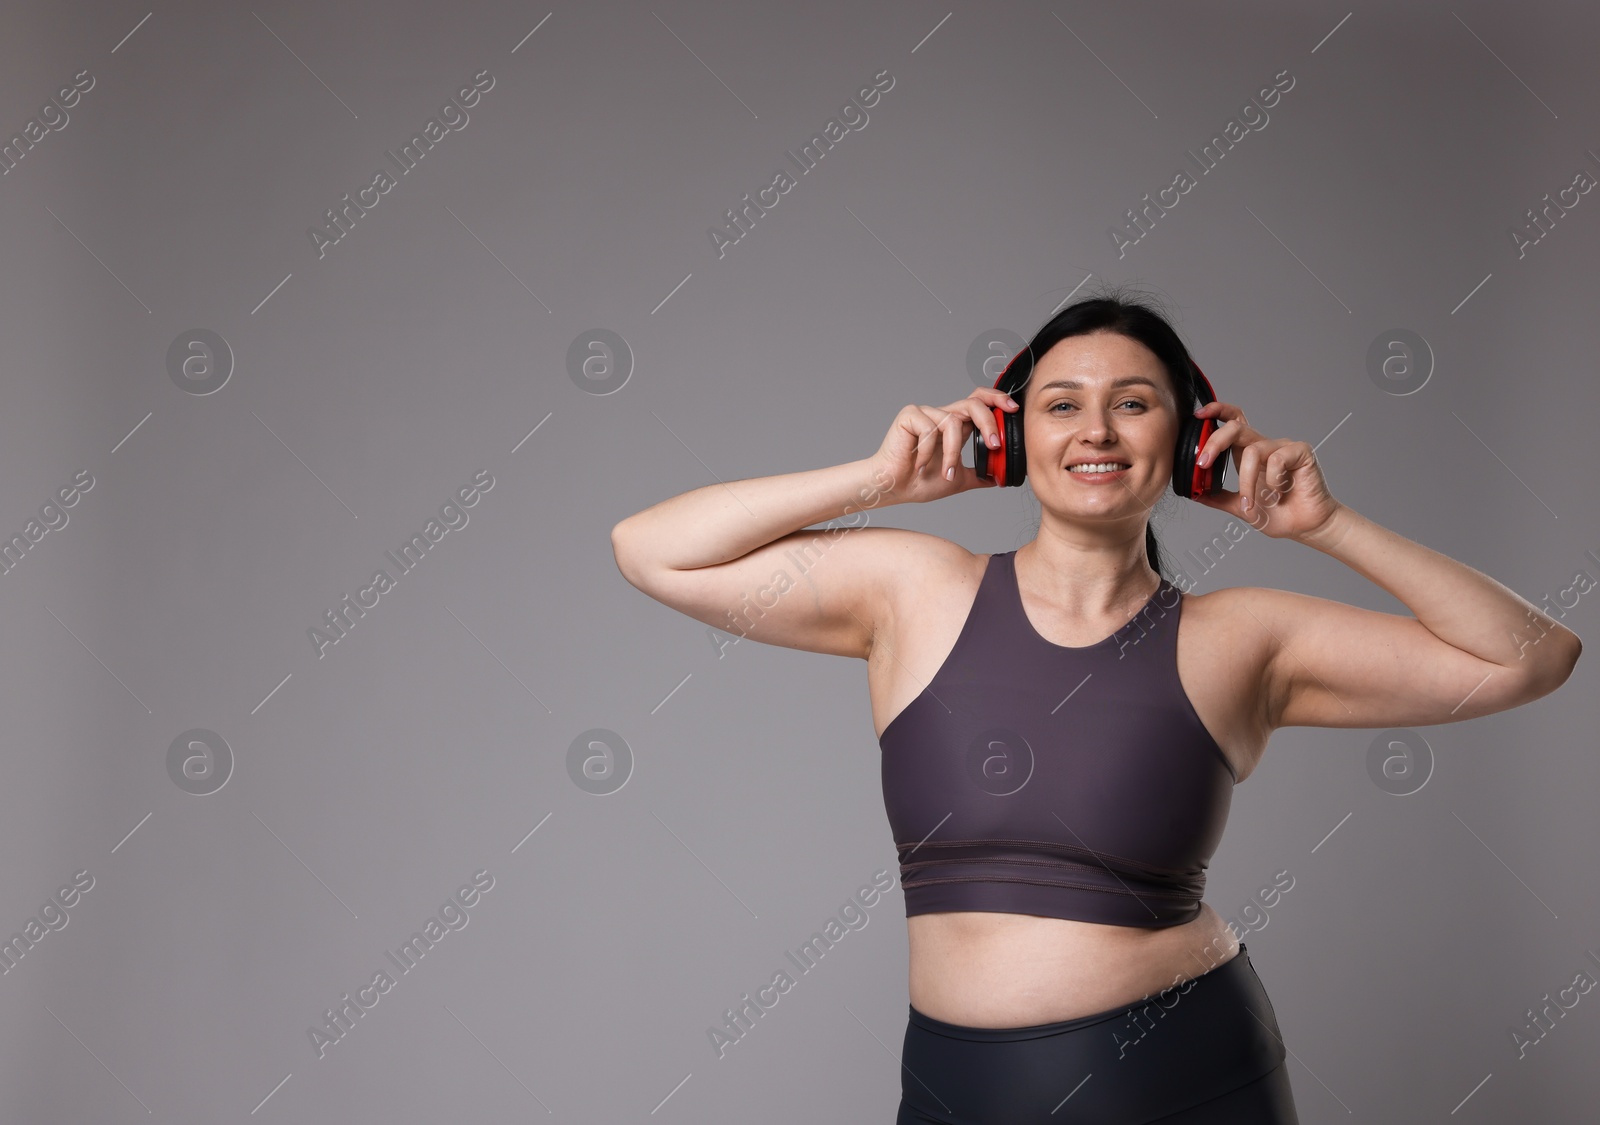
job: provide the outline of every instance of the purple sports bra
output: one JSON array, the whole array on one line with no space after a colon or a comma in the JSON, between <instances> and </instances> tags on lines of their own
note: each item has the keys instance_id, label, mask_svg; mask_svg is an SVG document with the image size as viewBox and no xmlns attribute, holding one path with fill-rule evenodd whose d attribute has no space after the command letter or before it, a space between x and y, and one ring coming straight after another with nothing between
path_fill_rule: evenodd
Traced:
<instances>
[{"instance_id":1,"label":"purple sports bra","mask_svg":"<svg viewBox=\"0 0 1600 1125\"><path fill-rule=\"evenodd\" d=\"M1023 610L1011 552L992 554L955 646L923 691L889 723L880 739L883 799L899 859L907 916L952 910L1019 913L1148 928L1179 925L1198 917L1208 863L1223 835L1236 778L1233 768L1199 718L1180 682L1175 654L1182 593L1165 579L1140 611L1113 635L1089 647L1062 647L1036 632Z\"/></svg>"}]
</instances>

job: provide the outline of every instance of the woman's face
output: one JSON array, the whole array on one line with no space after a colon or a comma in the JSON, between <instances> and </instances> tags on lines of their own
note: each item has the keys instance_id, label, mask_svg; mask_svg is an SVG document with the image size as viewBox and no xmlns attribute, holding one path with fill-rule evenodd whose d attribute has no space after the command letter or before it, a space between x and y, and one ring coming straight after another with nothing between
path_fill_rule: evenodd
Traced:
<instances>
[{"instance_id":1,"label":"woman's face","mask_svg":"<svg viewBox=\"0 0 1600 1125\"><path fill-rule=\"evenodd\" d=\"M1103 331L1065 338L1051 347L1033 368L1024 399L1024 443L1027 459L1027 479L1043 507L1068 518L1142 521L1170 485L1178 426L1176 397L1164 366L1155 354L1138 341L1119 334ZM1117 471L1101 473L1069 468L1079 463L1118 462Z\"/></svg>"}]
</instances>

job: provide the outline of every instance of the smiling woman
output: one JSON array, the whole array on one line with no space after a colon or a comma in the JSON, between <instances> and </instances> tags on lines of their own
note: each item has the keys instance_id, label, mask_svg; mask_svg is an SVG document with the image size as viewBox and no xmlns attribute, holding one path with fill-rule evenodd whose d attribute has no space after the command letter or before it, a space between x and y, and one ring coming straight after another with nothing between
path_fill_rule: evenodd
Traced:
<instances>
[{"instance_id":1,"label":"smiling woman","mask_svg":"<svg viewBox=\"0 0 1600 1125\"><path fill-rule=\"evenodd\" d=\"M1272 731L1283 726L1382 727L1454 722L1519 706L1556 690L1582 651L1577 637L1496 580L1375 524L1332 497L1309 444L1256 432L1236 404L1218 401L1171 326L1152 307L1114 295L1081 300L1052 317L1008 368L1018 377L944 406L903 406L873 456L828 468L709 486L665 500L615 525L611 541L622 576L650 596L712 626L771 574L808 530L875 489L881 504L925 502L1025 478L1042 508L1037 538L1014 551L979 553L937 536L879 526L836 537L801 598L779 598L746 632L756 641L863 659L880 748L883 798L899 861L909 931L909 1011L902 1056L899 1124L1003 1120L1012 1124L1158 1120L1165 1125L1281 1125L1297 1121L1282 1030L1240 938L1203 899L1208 864L1222 837L1234 791L1260 764ZM1398 599L1416 616L1380 613L1299 593L1252 586L1185 594L1170 580L1150 525L1152 508L1172 491L1262 532L1336 557ZM1181 997L1138 1051L1121 1051L1114 1031L1161 990ZM1544 639L1519 650L1514 637L1532 620ZM1221 464L1233 457L1239 490L1222 489ZM982 444L976 468L960 460L969 434Z\"/></svg>"}]
</instances>

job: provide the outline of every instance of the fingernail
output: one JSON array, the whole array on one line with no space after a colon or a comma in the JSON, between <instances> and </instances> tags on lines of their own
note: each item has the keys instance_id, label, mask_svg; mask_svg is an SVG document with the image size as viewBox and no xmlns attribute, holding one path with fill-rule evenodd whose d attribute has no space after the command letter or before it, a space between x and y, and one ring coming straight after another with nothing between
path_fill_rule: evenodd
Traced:
<instances>
[{"instance_id":1,"label":"fingernail","mask_svg":"<svg viewBox=\"0 0 1600 1125\"><path fill-rule=\"evenodd\" d=\"M987 437L987 445L991 448L997 448L999 445L999 438L998 434L989 434Z\"/></svg>"},{"instance_id":2,"label":"fingernail","mask_svg":"<svg viewBox=\"0 0 1600 1125\"><path fill-rule=\"evenodd\" d=\"M954 471L953 467L946 469L945 476L947 480L954 480Z\"/></svg>"},{"instance_id":3,"label":"fingernail","mask_svg":"<svg viewBox=\"0 0 1600 1125\"><path fill-rule=\"evenodd\" d=\"M1249 495L1243 495L1241 498L1241 509L1247 511L1251 508L1251 501Z\"/></svg>"},{"instance_id":4,"label":"fingernail","mask_svg":"<svg viewBox=\"0 0 1600 1125\"><path fill-rule=\"evenodd\" d=\"M1015 407L1018 405L1013 399L1008 396L1006 401L1010 406Z\"/></svg>"}]
</instances>

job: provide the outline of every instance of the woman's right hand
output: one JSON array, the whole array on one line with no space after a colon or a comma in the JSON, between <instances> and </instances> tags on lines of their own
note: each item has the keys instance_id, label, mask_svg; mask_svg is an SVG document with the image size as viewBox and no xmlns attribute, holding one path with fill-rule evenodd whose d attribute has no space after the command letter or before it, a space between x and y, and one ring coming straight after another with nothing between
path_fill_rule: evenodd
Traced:
<instances>
[{"instance_id":1,"label":"woman's right hand","mask_svg":"<svg viewBox=\"0 0 1600 1125\"><path fill-rule=\"evenodd\" d=\"M886 490L899 502L927 502L976 488L995 487L994 481L981 478L972 467L963 464L962 451L969 435L978 429L987 447L992 449L1000 436L992 410L998 407L1009 412L1020 408L1008 395L993 388L979 386L966 398L942 408L909 404L899 411L878 451L870 459L881 473L886 473L893 482Z\"/></svg>"}]
</instances>

